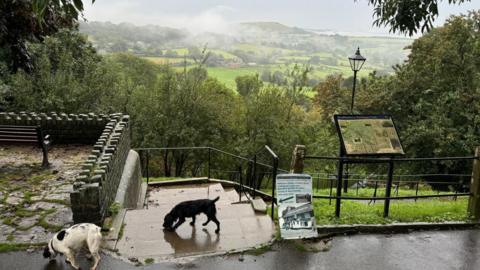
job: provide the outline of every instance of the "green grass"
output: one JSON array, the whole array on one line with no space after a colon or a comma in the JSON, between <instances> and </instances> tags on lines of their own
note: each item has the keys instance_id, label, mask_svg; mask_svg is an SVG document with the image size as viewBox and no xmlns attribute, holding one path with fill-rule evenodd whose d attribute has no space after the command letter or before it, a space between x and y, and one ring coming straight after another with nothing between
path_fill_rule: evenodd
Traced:
<instances>
[{"instance_id":1,"label":"green grass","mask_svg":"<svg viewBox=\"0 0 480 270\"><path fill-rule=\"evenodd\" d=\"M167 57L142 57L156 64L164 65L167 64L171 64L184 63L185 59L182 57L177 58ZM186 58L187 64L193 64L194 62L192 59Z\"/></svg>"},{"instance_id":2,"label":"green grass","mask_svg":"<svg viewBox=\"0 0 480 270\"><path fill-rule=\"evenodd\" d=\"M55 232L60 230L64 227L60 225L54 225L46 222L44 218L41 218L38 223L37 225L43 227L45 229L50 231L51 232Z\"/></svg>"},{"instance_id":3,"label":"green grass","mask_svg":"<svg viewBox=\"0 0 480 270\"><path fill-rule=\"evenodd\" d=\"M223 50L217 49L207 49L207 52L211 52L217 54L217 55L221 55L226 59L232 60L234 59L238 59L238 57L230 53Z\"/></svg>"},{"instance_id":4,"label":"green grass","mask_svg":"<svg viewBox=\"0 0 480 270\"><path fill-rule=\"evenodd\" d=\"M369 197L373 197L375 190L374 188L359 188L358 191L354 188L350 188L347 193L341 193L345 196L349 196L362 197L364 198ZM421 185L419 188L418 195L429 195L446 194L450 194L453 192L440 192L432 190L430 187ZM398 190L398 196L413 196L417 195L415 188L411 189L407 189L406 187L402 186ZM329 195L330 189L314 189L314 195ZM376 197L384 197L386 190L384 187L379 187L376 193ZM394 192L394 187L391 191L391 196L393 197L397 196L397 193ZM335 186L332 191L332 195L335 196L336 193Z\"/></svg>"},{"instance_id":5,"label":"green grass","mask_svg":"<svg viewBox=\"0 0 480 270\"><path fill-rule=\"evenodd\" d=\"M267 252L272 250L272 246L269 244L263 244L253 249L246 251L246 254L255 256L259 256Z\"/></svg>"},{"instance_id":6,"label":"green grass","mask_svg":"<svg viewBox=\"0 0 480 270\"><path fill-rule=\"evenodd\" d=\"M21 217L31 217L37 214L37 212L35 211L30 211L25 209L19 208L17 208L16 212L15 210L15 215Z\"/></svg>"},{"instance_id":7,"label":"green grass","mask_svg":"<svg viewBox=\"0 0 480 270\"><path fill-rule=\"evenodd\" d=\"M234 49L236 49L248 52L251 51L255 52L258 54L262 54L262 55L275 53L278 52L278 53L283 55L288 54L300 54L303 52L302 51L287 49L274 47L264 46L256 44L250 43L239 43L234 45Z\"/></svg>"},{"instance_id":8,"label":"green grass","mask_svg":"<svg viewBox=\"0 0 480 270\"><path fill-rule=\"evenodd\" d=\"M121 228L120 226L120 230L119 232L117 241L120 241L118 240L122 239L123 235L124 235L124 231L126 224L127 223L122 223Z\"/></svg>"},{"instance_id":9,"label":"green grass","mask_svg":"<svg viewBox=\"0 0 480 270\"><path fill-rule=\"evenodd\" d=\"M7 217L5 218L4 218L2 222L3 222L3 224L11 226L15 225L13 223L13 217Z\"/></svg>"},{"instance_id":10,"label":"green grass","mask_svg":"<svg viewBox=\"0 0 480 270\"><path fill-rule=\"evenodd\" d=\"M378 201L374 204L368 205L368 203L355 201L342 200L341 213L339 218L335 218L335 201L330 206L328 200L314 200L314 206L315 214L318 225L336 224L385 224L403 222L434 222L457 221L467 221L468 217L466 211L468 200L463 198L456 201L448 200L439 200L417 201L416 203L412 201L404 202L391 201L389 214L389 218L383 218L383 210L384 206L383 201Z\"/></svg>"},{"instance_id":11,"label":"green grass","mask_svg":"<svg viewBox=\"0 0 480 270\"><path fill-rule=\"evenodd\" d=\"M236 87L235 78L238 76L249 75L253 75L257 73L261 74L261 68L257 67L246 67L236 68L216 67L208 67L207 70L209 75L216 78L223 83L229 88L236 91Z\"/></svg>"},{"instance_id":12,"label":"green grass","mask_svg":"<svg viewBox=\"0 0 480 270\"><path fill-rule=\"evenodd\" d=\"M360 201L342 200L340 218L335 218L335 199L329 204L329 199L314 199L314 208L317 225L347 224L387 224L403 222L407 223L412 222L435 222L457 221L464 222L469 220L467 213L468 198L460 197L454 200L450 197L422 199L416 201L411 200L390 200L389 218L383 218L384 204L384 200L378 200L369 204L369 200ZM374 188L366 188L364 189L359 189L358 196L355 189L350 189L346 196L361 197L372 197ZM421 186L418 195L433 195L438 193L425 186ZM410 196L415 195L415 190L405 189L400 189L398 196ZM313 192L316 195L329 195L329 189L322 189ZM377 197L382 197L385 193L385 189L378 188L377 193ZM271 193L270 189L262 189L263 192ZM392 197L396 196L392 189ZM335 194L335 190L333 190L333 197ZM447 192L440 192L441 195ZM277 211L274 216L277 216Z\"/></svg>"},{"instance_id":13,"label":"green grass","mask_svg":"<svg viewBox=\"0 0 480 270\"><path fill-rule=\"evenodd\" d=\"M10 242L14 240L14 236L11 234L9 234L6 239L6 240Z\"/></svg>"},{"instance_id":14,"label":"green grass","mask_svg":"<svg viewBox=\"0 0 480 270\"><path fill-rule=\"evenodd\" d=\"M5 243L0 243L0 253L8 252L17 251L27 250L28 248L35 247L40 247L45 245L45 243L26 244Z\"/></svg>"},{"instance_id":15,"label":"green grass","mask_svg":"<svg viewBox=\"0 0 480 270\"><path fill-rule=\"evenodd\" d=\"M154 259L152 258L146 258L145 260L145 264L148 264L146 265L154 263Z\"/></svg>"},{"instance_id":16,"label":"green grass","mask_svg":"<svg viewBox=\"0 0 480 270\"><path fill-rule=\"evenodd\" d=\"M114 203L110 205L109 210L109 212L110 216L114 216L117 215L121 208L121 206L118 202L114 202Z\"/></svg>"},{"instance_id":17,"label":"green grass","mask_svg":"<svg viewBox=\"0 0 480 270\"><path fill-rule=\"evenodd\" d=\"M180 56L187 55L188 53L188 48L178 48L174 49L170 49L168 50L174 51ZM167 50L163 50L162 53L165 54Z\"/></svg>"}]
</instances>

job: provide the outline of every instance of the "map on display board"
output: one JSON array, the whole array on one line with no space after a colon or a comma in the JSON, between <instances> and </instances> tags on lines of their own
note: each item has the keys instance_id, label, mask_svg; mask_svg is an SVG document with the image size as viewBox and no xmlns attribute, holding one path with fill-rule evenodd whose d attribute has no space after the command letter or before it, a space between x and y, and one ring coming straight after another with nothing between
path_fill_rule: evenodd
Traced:
<instances>
[{"instance_id":1,"label":"map on display board","mask_svg":"<svg viewBox=\"0 0 480 270\"><path fill-rule=\"evenodd\" d=\"M396 128L392 119L390 116L382 115L335 115L334 118L338 133L341 139L342 146L346 155L404 155L404 151L399 138Z\"/></svg>"}]
</instances>

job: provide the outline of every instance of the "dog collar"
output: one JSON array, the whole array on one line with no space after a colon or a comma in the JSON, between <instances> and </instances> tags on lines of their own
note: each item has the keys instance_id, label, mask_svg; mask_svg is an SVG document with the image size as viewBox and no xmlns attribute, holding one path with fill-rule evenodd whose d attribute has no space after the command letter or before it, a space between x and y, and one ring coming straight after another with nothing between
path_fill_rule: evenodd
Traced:
<instances>
[{"instance_id":1,"label":"dog collar","mask_svg":"<svg viewBox=\"0 0 480 270\"><path fill-rule=\"evenodd\" d=\"M49 244L52 250L56 255L58 252L53 246L53 240L50 240Z\"/></svg>"}]
</instances>

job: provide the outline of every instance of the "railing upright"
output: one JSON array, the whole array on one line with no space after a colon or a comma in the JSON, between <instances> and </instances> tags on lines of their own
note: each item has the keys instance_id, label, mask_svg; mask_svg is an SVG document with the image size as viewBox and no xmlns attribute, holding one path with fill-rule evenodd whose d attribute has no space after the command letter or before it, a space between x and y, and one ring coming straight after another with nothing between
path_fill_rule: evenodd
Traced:
<instances>
[{"instance_id":1,"label":"railing upright","mask_svg":"<svg viewBox=\"0 0 480 270\"><path fill-rule=\"evenodd\" d=\"M257 170L256 161L257 163L257 156L255 153L253 160L253 168L252 177L250 185L251 189L253 186L253 197L255 200L256 196L256 192Z\"/></svg>"},{"instance_id":2,"label":"railing upright","mask_svg":"<svg viewBox=\"0 0 480 270\"><path fill-rule=\"evenodd\" d=\"M276 202L275 196L276 178L278 166L278 158L276 155L272 157L273 161L272 181L272 195L271 214L271 218L274 219L275 206Z\"/></svg>"},{"instance_id":3,"label":"railing upright","mask_svg":"<svg viewBox=\"0 0 480 270\"><path fill-rule=\"evenodd\" d=\"M211 147L208 147L208 180L212 179L211 178Z\"/></svg>"}]
</instances>

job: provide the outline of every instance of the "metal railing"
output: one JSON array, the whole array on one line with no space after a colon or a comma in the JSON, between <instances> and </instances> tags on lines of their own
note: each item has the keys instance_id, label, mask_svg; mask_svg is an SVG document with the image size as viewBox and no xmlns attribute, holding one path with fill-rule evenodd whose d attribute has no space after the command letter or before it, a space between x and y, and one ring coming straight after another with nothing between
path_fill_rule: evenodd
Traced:
<instances>
[{"instance_id":1,"label":"metal railing","mask_svg":"<svg viewBox=\"0 0 480 270\"><path fill-rule=\"evenodd\" d=\"M248 192L254 197L259 194L272 200L272 218L273 218L275 199L275 179L278 171L288 172L278 168L278 157L271 148L265 145L258 151L253 154L250 158L230 153L226 151L211 147L171 147L149 148L139 148L133 149L139 152L141 160L142 173L146 178L147 185L153 176L182 177L195 177L206 176L208 180L215 179L230 180L237 185L240 202L242 194ZM272 194L270 195L260 192L264 178L272 179L271 184ZM267 154L271 159L267 162L261 162L258 158L262 152ZM151 166L153 162L156 166ZM155 167L156 172L152 172Z\"/></svg>"},{"instance_id":2,"label":"metal railing","mask_svg":"<svg viewBox=\"0 0 480 270\"><path fill-rule=\"evenodd\" d=\"M322 199L335 200L336 203L335 210L336 217L340 217L341 200L348 200L369 201L384 200L384 217L387 217L389 212L390 200L412 200L447 197L457 198L471 196L470 192L465 191L469 182L464 178L471 177L471 174L461 173L452 174L436 173L423 173L396 175L393 172L393 163L416 162L452 162L467 161L480 159L476 156L450 157L424 158L375 158L341 157L319 156L305 155L304 160L313 160L327 162L337 162L337 173L328 172L322 173L311 173L314 180L325 180L323 187L329 188L329 195L314 195L313 199ZM388 174L372 174L368 175L364 174L346 174L341 166L343 164L367 164L364 166L369 166L382 163L389 163ZM450 186L455 190L445 193L441 193L439 189L437 194L431 194L423 195L419 194L419 188L420 184L437 185L446 185ZM361 181L366 182L370 184L374 183L374 192L371 197L358 196L359 185ZM398 195L401 184L415 187L415 195ZM348 188L352 182L356 183L356 192L357 196L348 196L342 195L342 183L346 193ZM425 181L421 178L447 177L451 180L454 178L461 178L461 180L456 182L448 181ZM377 196L377 191L380 185L384 185L385 192L385 196ZM390 193L394 187L394 196ZM336 192L333 191L335 181ZM317 181L317 191L320 184ZM341 172L342 177L338 177ZM415 179L414 181L405 179ZM350 176L356 177L349 179Z\"/></svg>"}]
</instances>

